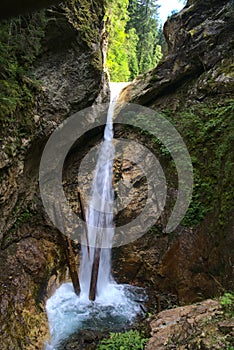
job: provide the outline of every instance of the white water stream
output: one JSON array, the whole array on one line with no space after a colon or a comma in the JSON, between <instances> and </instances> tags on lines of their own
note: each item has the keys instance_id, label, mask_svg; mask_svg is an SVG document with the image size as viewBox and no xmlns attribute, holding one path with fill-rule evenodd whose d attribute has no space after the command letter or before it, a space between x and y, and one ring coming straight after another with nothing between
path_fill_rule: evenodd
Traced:
<instances>
[{"instance_id":1,"label":"white water stream","mask_svg":"<svg viewBox=\"0 0 234 350\"><path fill-rule=\"evenodd\" d=\"M59 287L52 297L47 301L46 308L49 320L51 339L50 343L46 345L46 350L56 350L60 342L75 332L83 329L104 330L115 331L123 329L128 324L130 324L141 311L140 303L145 299L144 294L141 288L134 287L127 285L117 285L111 274L111 253L112 241L114 233L113 214L113 207L114 195L112 186L114 150L113 137L113 125L112 121L115 105L120 92L127 83L111 83L111 97L104 134L104 139L100 147L99 153L92 186L92 192L91 201L86 213L88 228L88 236L90 251L88 255L87 241L83 241L81 262L79 274L81 288L81 292L79 297L75 294L71 283L66 283ZM95 247L102 247L101 251L99 269L97 283L97 289L96 298L94 302L89 301L89 292Z\"/></svg>"},{"instance_id":2,"label":"white water stream","mask_svg":"<svg viewBox=\"0 0 234 350\"><path fill-rule=\"evenodd\" d=\"M115 151L113 141L113 118L114 110L119 94L123 87L123 83L111 83L111 93L106 125L104 132L104 139L99 150L99 155L97 161L92 187L91 202L87 210L86 215L88 227L88 243L85 239L82 246L82 257L80 271L81 297L88 297L91 279L91 275L94 256L94 252L96 248L102 248L101 251L100 261L97 284L97 297L103 296L107 291L109 283L114 281L111 275L111 250L113 237L114 233L113 216L114 191L112 186L113 168L114 155ZM91 247L88 253L87 244Z\"/></svg>"}]
</instances>

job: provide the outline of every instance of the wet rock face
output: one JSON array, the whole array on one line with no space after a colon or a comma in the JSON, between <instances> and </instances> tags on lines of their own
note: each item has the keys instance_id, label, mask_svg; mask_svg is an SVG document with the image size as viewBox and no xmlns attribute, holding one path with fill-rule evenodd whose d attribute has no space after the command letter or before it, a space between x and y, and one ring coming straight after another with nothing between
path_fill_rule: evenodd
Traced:
<instances>
[{"instance_id":1,"label":"wet rock face","mask_svg":"<svg viewBox=\"0 0 234 350\"><path fill-rule=\"evenodd\" d=\"M32 127L33 132L28 134L12 136L10 132L3 137L0 154L0 208L1 212L0 223L1 234L0 239L0 261L1 269L0 280L1 310L0 321L1 325L0 334L2 349L41 349L48 331L46 316L43 307L46 295L57 286L61 278L61 274L65 272L65 259L59 234L54 228L46 216L38 192L38 170L42 151L51 132L66 118L73 113L91 105L98 98L103 98L107 92L107 87L103 70L103 41L102 36L104 32L103 24L104 6L102 0L92 1L82 1L82 8L79 1L69 1L47 10L46 14L47 24L45 36L41 44L41 50L31 70L40 83L40 87L35 98L35 104L32 110L34 123ZM90 17L84 14L86 10Z\"/></svg>"},{"instance_id":2,"label":"wet rock face","mask_svg":"<svg viewBox=\"0 0 234 350\"><path fill-rule=\"evenodd\" d=\"M174 15L165 23L164 32L169 48L169 55L153 70L136 79L131 88L130 95L130 101L149 106L154 105L157 100L168 94L173 94L181 86L186 82L194 80L202 74L212 68L223 59L233 57L234 31L233 17L234 13L232 1L212 1L189 1L184 9L179 13Z\"/></svg>"},{"instance_id":3,"label":"wet rock face","mask_svg":"<svg viewBox=\"0 0 234 350\"><path fill-rule=\"evenodd\" d=\"M208 44L210 46L219 44L216 48L216 50L222 49L220 45L226 44L230 45L228 35L233 30L231 20L231 7L232 5L230 1L222 1L212 0L208 2L198 1L188 1L184 9L178 14L172 16L170 20L165 23L164 32L169 48L169 53L175 54L175 52L179 52L181 48L186 49L187 52L190 51L192 57L195 53L195 50L197 54L209 55L207 57L211 58L211 51L204 47ZM219 60L220 58L220 53L218 53L214 59ZM209 60L209 64L213 64L213 60ZM222 43L222 39L227 41ZM227 33L227 28L230 31Z\"/></svg>"},{"instance_id":4,"label":"wet rock face","mask_svg":"<svg viewBox=\"0 0 234 350\"><path fill-rule=\"evenodd\" d=\"M80 6L80 2L66 2L60 6L50 9L47 14L48 20L45 37L43 43L42 54L38 58L35 64L34 72L38 80L42 81L43 97L39 97L39 117L46 117L50 121L60 119L69 113L71 114L91 105L100 93L104 86L103 61L103 39L104 27L102 22L104 14L103 5L102 1L98 0L93 3L92 9L87 1L83 2L84 11L90 11L90 18L84 18ZM90 33L86 30L85 25L90 25ZM93 22L89 24L89 20Z\"/></svg>"},{"instance_id":5,"label":"wet rock face","mask_svg":"<svg viewBox=\"0 0 234 350\"><path fill-rule=\"evenodd\" d=\"M173 15L165 24L164 31L169 47L169 53L155 69L140 76L125 90L125 100L144 105L161 112L168 118L181 134L192 157L196 148L200 150L194 163L194 172L195 176L199 161L202 165L202 169L199 175L203 183L207 183L207 158L210 165L214 164L220 156L212 154L213 148L204 138L197 144L192 139L192 135L199 126L194 123L187 138L189 126L185 117L194 108L200 109L204 103L206 111L198 123L204 123L211 118L216 119L215 113L211 111L215 107L229 99L233 99L234 87L233 69L234 65L234 33L233 18L234 14L233 1L208 1L190 0L180 13ZM136 241L134 245L119 248L118 256L122 270L131 271L134 282L145 278L145 283L154 286L155 290L162 292L169 292L178 296L179 302L189 303L222 293L222 288L233 289L233 252L230 247L233 246L233 208L229 200L225 209L227 213L220 227L219 215L223 209L221 201L225 188L222 182L225 177L226 183L232 183L232 177L223 172L221 164L217 172L217 181L220 185L213 185L211 196L217 198L214 210L207 213L202 221L198 224L185 227L181 226L170 236L163 234L163 228L170 211L170 205L164 212L165 217L155 224L154 230L148 233L143 240ZM169 196L172 201L176 198L176 189L169 182ZM217 142L216 127L210 131L210 138ZM161 156L164 171L168 171L169 165ZM229 145L225 154L232 154L231 141L226 141ZM220 145L225 142L226 128L221 138Z\"/></svg>"},{"instance_id":6,"label":"wet rock face","mask_svg":"<svg viewBox=\"0 0 234 350\"><path fill-rule=\"evenodd\" d=\"M159 313L150 323L151 329L151 338L146 346L146 350L183 349L222 349L232 345L231 332L233 332L233 322L230 318L226 321L222 321L223 313L220 302L213 300L206 300L200 303L168 310ZM228 322L230 333L225 335L226 330L225 326Z\"/></svg>"},{"instance_id":7,"label":"wet rock face","mask_svg":"<svg viewBox=\"0 0 234 350\"><path fill-rule=\"evenodd\" d=\"M0 307L1 313L1 328L0 333L2 344L2 349L39 349L43 347L44 340L48 335L47 319L42 304L40 307L41 297L46 289L46 282L50 275L50 270L54 263L59 257L57 254L55 245L46 239L30 238L23 239L17 244L13 244L7 249L1 250L0 254L1 268L0 293L1 303Z\"/></svg>"},{"instance_id":8,"label":"wet rock face","mask_svg":"<svg viewBox=\"0 0 234 350\"><path fill-rule=\"evenodd\" d=\"M108 333L100 332L88 330L83 330L72 336L70 336L68 340L63 341L58 350L70 350L74 349L79 350L85 350L83 349L90 350L94 350L97 348L97 344L99 343L101 339L105 337Z\"/></svg>"},{"instance_id":9,"label":"wet rock face","mask_svg":"<svg viewBox=\"0 0 234 350\"><path fill-rule=\"evenodd\" d=\"M36 101L32 112L34 121L32 127L33 133L24 134L19 130L17 135L11 135L11 129L8 135L3 134L0 155L0 202L2 214L0 220L1 235L11 227L13 218L9 218L9 214L13 209L20 214L20 207L25 206L26 202L32 199L32 193L35 193L35 185L37 181L39 163L44 146L51 132L66 118L72 114L89 106L100 96L104 98L108 91L105 75L103 71L103 40L104 30L103 23L104 9L102 1L94 1L91 9L89 2L83 2L84 10L90 12L90 17L83 19L83 14L78 2L66 2L60 6L47 10L46 16L47 24L45 31L45 36L41 43L41 50L31 70L36 79L40 81L39 91L35 97ZM86 26L90 19L90 33Z\"/></svg>"}]
</instances>

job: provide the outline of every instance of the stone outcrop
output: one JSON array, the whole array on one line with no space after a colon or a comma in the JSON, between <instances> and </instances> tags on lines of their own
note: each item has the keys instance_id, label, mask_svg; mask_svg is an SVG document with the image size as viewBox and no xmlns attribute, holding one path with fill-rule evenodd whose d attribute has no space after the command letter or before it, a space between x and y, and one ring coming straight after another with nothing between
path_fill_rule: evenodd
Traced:
<instances>
[{"instance_id":1,"label":"stone outcrop","mask_svg":"<svg viewBox=\"0 0 234 350\"><path fill-rule=\"evenodd\" d=\"M162 99L177 92L180 87L201 77L204 72L209 74L217 65L224 64L222 60L232 60L233 56L234 37L233 10L233 1L220 1L212 0L208 2L200 1L189 1L183 10L177 14L172 16L164 25L164 32L169 48L169 53L156 68L140 77L135 80L130 88L129 97L130 101L149 106L155 105L159 106ZM219 74L213 78L218 84L222 82L222 92L232 92L233 85L232 62L228 62L230 70ZM198 96L196 92L193 98L200 99L205 97ZM212 89L210 88L210 94Z\"/></svg>"},{"instance_id":2,"label":"stone outcrop","mask_svg":"<svg viewBox=\"0 0 234 350\"><path fill-rule=\"evenodd\" d=\"M169 47L169 53L156 68L138 77L124 90L124 98L129 101L146 106L163 114L179 131L185 142L192 158L195 178L194 195L192 206L193 217L190 222L180 225L173 234L167 235L163 232L177 194L177 175L173 173L170 157L160 154L156 146L152 146L152 141L138 134L137 139L156 153L163 167L169 185L167 205L163 215L149 233L130 246L121 247L117 253L118 260L113 260L117 270L120 264L123 274L129 270L133 283L143 283L152 286L159 292L169 292L177 295L180 302L190 303L222 293L224 288L233 289L233 236L233 215L232 194L233 178L230 170L233 166L231 131L233 126L234 58L234 25L233 20L234 12L233 1L200 1L190 0L180 13L174 15L164 24L164 31ZM132 204L130 216L134 217L140 213L142 205ZM229 199L225 202L224 197Z\"/></svg>"},{"instance_id":3,"label":"stone outcrop","mask_svg":"<svg viewBox=\"0 0 234 350\"><path fill-rule=\"evenodd\" d=\"M51 132L66 118L77 111L89 106L97 99L102 99L108 93L108 89L103 68L103 52L105 31L103 22L104 10L104 4L102 0L92 1L66 1L58 6L46 10L46 22L45 35L41 42L41 49L31 69L33 75L38 81L38 86L33 107L29 111L25 110L19 111L27 117L29 113L32 123L31 132L21 135L21 131L15 133L9 128L8 132L4 131L1 142L0 161L1 184L0 191L1 216L0 221L1 234L0 241L1 248L0 255L1 272L0 277L0 286L1 312L0 321L1 325L0 334L2 349L42 349L45 338L48 334L48 326L44 306L44 301L47 293L51 292L63 277L66 268L63 247L59 232L54 229L52 224L45 214L38 193L38 169L42 151Z\"/></svg>"},{"instance_id":4,"label":"stone outcrop","mask_svg":"<svg viewBox=\"0 0 234 350\"><path fill-rule=\"evenodd\" d=\"M202 302L195 304L162 311L150 321L151 333L151 337L145 348L147 350L156 350L177 349L179 350L192 349L196 350L201 349L207 350L214 349L224 349L232 345L232 338L234 330L233 321L230 317L227 321L222 321L224 314L219 301L213 300L206 300ZM228 333L227 330L227 323L228 325Z\"/></svg>"}]
</instances>

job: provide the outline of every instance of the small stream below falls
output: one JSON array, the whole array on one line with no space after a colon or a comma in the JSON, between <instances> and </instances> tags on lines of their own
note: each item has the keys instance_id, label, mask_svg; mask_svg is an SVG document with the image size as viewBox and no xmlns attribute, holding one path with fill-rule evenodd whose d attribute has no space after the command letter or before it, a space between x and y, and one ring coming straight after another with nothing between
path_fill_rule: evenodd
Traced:
<instances>
[{"instance_id":1,"label":"small stream below falls","mask_svg":"<svg viewBox=\"0 0 234 350\"><path fill-rule=\"evenodd\" d=\"M56 350L62 341L71 335L81 330L108 331L120 331L130 326L143 311L142 305L146 302L147 297L143 288L132 286L125 284L117 284L111 274L111 255L112 241L114 234L113 210L114 194L112 185L113 171L113 164L115 153L113 138L113 125L112 121L116 102L120 92L127 83L111 83L111 96L106 125L104 133L104 140L100 146L92 185L91 198L86 214L88 230L88 237L84 237L82 244L82 251L79 275L81 290L80 296L76 296L71 283L66 283L60 286L47 302L46 307L49 322L51 338L50 343L46 344L46 350ZM96 285L95 301L90 296L93 274L93 268L98 253L100 260L98 273L95 285Z\"/></svg>"}]
</instances>

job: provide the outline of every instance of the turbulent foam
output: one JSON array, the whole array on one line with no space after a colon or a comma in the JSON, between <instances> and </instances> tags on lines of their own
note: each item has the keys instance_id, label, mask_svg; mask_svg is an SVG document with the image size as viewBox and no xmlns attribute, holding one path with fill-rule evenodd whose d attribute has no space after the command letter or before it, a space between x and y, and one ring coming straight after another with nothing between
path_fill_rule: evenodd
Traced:
<instances>
[{"instance_id":1,"label":"turbulent foam","mask_svg":"<svg viewBox=\"0 0 234 350\"><path fill-rule=\"evenodd\" d=\"M96 298L95 302L90 302L85 294L79 297L75 294L71 283L67 283L60 286L51 298L47 302L46 307L50 328L51 342L46 345L46 350L55 350L61 341L67 338L78 330L85 329L103 331L117 331L122 329L133 322L137 315L142 314L141 304L146 298L144 290L141 288L128 285L119 285L115 283L109 283L101 295Z\"/></svg>"}]
</instances>

